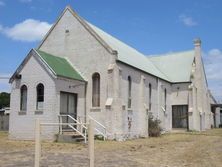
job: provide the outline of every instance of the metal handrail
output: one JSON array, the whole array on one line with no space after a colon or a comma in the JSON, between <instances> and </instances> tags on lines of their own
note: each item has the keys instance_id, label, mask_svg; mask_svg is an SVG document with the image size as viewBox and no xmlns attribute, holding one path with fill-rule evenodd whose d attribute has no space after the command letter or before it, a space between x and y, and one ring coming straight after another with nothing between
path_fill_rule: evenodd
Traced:
<instances>
[{"instance_id":1,"label":"metal handrail","mask_svg":"<svg viewBox=\"0 0 222 167\"><path fill-rule=\"evenodd\" d=\"M87 116L94 121L105 129L107 128L99 122L89 115Z\"/></svg>"},{"instance_id":2,"label":"metal handrail","mask_svg":"<svg viewBox=\"0 0 222 167\"><path fill-rule=\"evenodd\" d=\"M107 132L106 127L99 122L89 115L88 114L88 118L92 120L97 124L104 129L104 133L98 129L96 127L95 129L97 132L103 136L104 140L107 138Z\"/></svg>"},{"instance_id":3,"label":"metal handrail","mask_svg":"<svg viewBox=\"0 0 222 167\"><path fill-rule=\"evenodd\" d=\"M70 115L58 115L59 119L59 122L61 131L62 133L63 129L62 130L61 126L65 124L63 123L62 122L62 118L60 123L60 118L63 117L68 117L74 121L76 123L72 124L74 123L67 123L68 126L76 132L80 134L84 139L85 143L86 143L87 139L86 130L87 132L87 127L84 125L86 125L85 123L81 123ZM80 125L81 130L80 131L72 125ZM85 129L84 132L85 133L82 133L83 129Z\"/></svg>"}]
</instances>

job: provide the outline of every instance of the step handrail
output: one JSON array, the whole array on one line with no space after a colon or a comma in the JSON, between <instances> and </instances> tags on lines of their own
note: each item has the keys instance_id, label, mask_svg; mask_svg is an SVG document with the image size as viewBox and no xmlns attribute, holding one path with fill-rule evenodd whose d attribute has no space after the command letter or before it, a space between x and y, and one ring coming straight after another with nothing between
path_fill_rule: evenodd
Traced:
<instances>
[{"instance_id":1,"label":"step handrail","mask_svg":"<svg viewBox=\"0 0 222 167\"><path fill-rule=\"evenodd\" d=\"M100 134L103 136L104 140L106 140L107 136L107 131L106 127L99 122L91 116L89 115L88 114L88 118L92 120L97 124L104 129L104 133L100 131L100 130L95 127L95 130Z\"/></svg>"},{"instance_id":2,"label":"step handrail","mask_svg":"<svg viewBox=\"0 0 222 167\"><path fill-rule=\"evenodd\" d=\"M62 118L60 123L60 118L64 117L68 117L74 121L77 125L80 125L81 131L80 131L71 124L73 123L67 123L70 128L74 130L72 131L74 131L80 134L84 139L84 140L86 144L87 138L87 132L86 134L87 128L84 124L85 123L81 123L70 115L58 115L59 119L60 126L62 126L63 122L62 124ZM82 131L84 128L84 133L82 133ZM62 128L61 129L60 127L61 131L63 131Z\"/></svg>"},{"instance_id":3,"label":"step handrail","mask_svg":"<svg viewBox=\"0 0 222 167\"><path fill-rule=\"evenodd\" d=\"M105 129L107 128L99 122L89 115L88 116L89 118L98 124Z\"/></svg>"}]
</instances>

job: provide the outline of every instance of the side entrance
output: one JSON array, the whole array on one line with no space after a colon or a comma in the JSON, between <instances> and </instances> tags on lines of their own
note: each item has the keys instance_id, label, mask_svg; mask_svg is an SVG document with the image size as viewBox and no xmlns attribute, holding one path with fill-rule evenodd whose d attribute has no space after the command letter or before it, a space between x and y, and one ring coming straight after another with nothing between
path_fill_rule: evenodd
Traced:
<instances>
[{"instance_id":1,"label":"side entrance","mask_svg":"<svg viewBox=\"0 0 222 167\"><path fill-rule=\"evenodd\" d=\"M188 105L173 105L172 108L172 128L184 128L188 129L189 128L188 125L189 125L188 122Z\"/></svg>"},{"instance_id":2,"label":"side entrance","mask_svg":"<svg viewBox=\"0 0 222 167\"><path fill-rule=\"evenodd\" d=\"M73 123L73 120L67 116L66 117L65 115L69 115L74 118L77 119L77 94L64 92L61 92L60 95L60 115L64 115L64 116L63 118L62 116L62 122L65 123ZM69 127L67 126L63 126L63 129L69 129Z\"/></svg>"}]
</instances>

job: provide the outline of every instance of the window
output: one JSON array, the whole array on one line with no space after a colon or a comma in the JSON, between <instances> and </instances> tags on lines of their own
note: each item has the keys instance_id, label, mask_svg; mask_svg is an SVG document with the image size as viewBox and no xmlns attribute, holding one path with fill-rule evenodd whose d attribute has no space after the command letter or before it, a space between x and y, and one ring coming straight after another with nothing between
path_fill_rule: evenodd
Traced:
<instances>
[{"instance_id":1,"label":"window","mask_svg":"<svg viewBox=\"0 0 222 167\"><path fill-rule=\"evenodd\" d=\"M20 90L20 110L22 111L26 111L27 109L27 86L25 85L23 85Z\"/></svg>"},{"instance_id":2,"label":"window","mask_svg":"<svg viewBox=\"0 0 222 167\"><path fill-rule=\"evenodd\" d=\"M131 91L132 83L131 78L132 77L128 76L128 108L131 108Z\"/></svg>"},{"instance_id":3,"label":"window","mask_svg":"<svg viewBox=\"0 0 222 167\"><path fill-rule=\"evenodd\" d=\"M165 87L164 92L164 108L166 112L167 104L166 106L167 98L167 91Z\"/></svg>"},{"instance_id":4,"label":"window","mask_svg":"<svg viewBox=\"0 0 222 167\"><path fill-rule=\"evenodd\" d=\"M148 103L149 107L149 110L151 110L151 105L152 101L151 97L152 99L152 86L153 85L149 84L149 105Z\"/></svg>"},{"instance_id":5,"label":"window","mask_svg":"<svg viewBox=\"0 0 222 167\"><path fill-rule=\"evenodd\" d=\"M100 77L99 73L94 73L92 76L92 106L95 107L99 107L100 105Z\"/></svg>"},{"instance_id":6,"label":"window","mask_svg":"<svg viewBox=\"0 0 222 167\"><path fill-rule=\"evenodd\" d=\"M36 109L39 110L43 110L44 96L44 85L41 83L37 85L36 90L37 94L37 98Z\"/></svg>"}]
</instances>

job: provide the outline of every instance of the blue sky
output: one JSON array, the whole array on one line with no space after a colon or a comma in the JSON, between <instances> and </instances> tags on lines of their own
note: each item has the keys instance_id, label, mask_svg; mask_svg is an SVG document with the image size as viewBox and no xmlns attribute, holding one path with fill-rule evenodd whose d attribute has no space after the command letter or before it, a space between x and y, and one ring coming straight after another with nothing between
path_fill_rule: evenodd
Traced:
<instances>
[{"instance_id":1,"label":"blue sky","mask_svg":"<svg viewBox=\"0 0 222 167\"><path fill-rule=\"evenodd\" d=\"M222 4L222 0L167 0L114 0L110 1L100 0L9 0L0 0L0 76L10 76L25 57L30 49L37 47L42 37L47 31L68 3L82 17L138 50L146 55L180 51L193 49L193 39L197 37L201 37L202 43L203 55L209 86L216 99L222 101L222 74L221 70L222 62L222 14L221 10ZM0 91L11 91L6 80L0 80Z\"/></svg>"}]
</instances>

